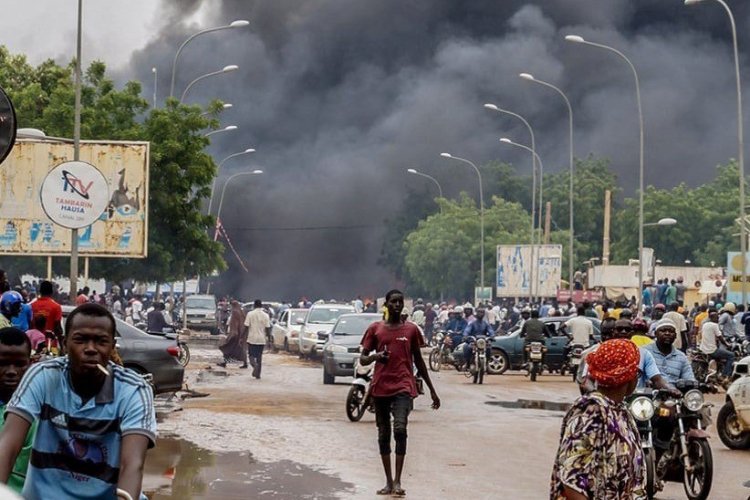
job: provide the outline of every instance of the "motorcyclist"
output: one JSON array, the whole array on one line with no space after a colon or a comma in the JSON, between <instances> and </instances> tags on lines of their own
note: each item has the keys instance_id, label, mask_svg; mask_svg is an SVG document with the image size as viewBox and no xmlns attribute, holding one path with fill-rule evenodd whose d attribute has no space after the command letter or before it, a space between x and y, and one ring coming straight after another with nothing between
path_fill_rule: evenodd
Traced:
<instances>
[{"instance_id":1,"label":"motorcyclist","mask_svg":"<svg viewBox=\"0 0 750 500\"><path fill-rule=\"evenodd\" d=\"M463 332L463 337L465 341L468 337L474 337L475 339L479 337L494 337L494 331L488 322L484 319L486 311L481 307L476 310L475 319L467 325ZM472 351L472 347L467 341L463 347L463 358L466 366L470 366L473 360ZM486 349L487 359L489 359L491 352L491 348L488 343Z\"/></svg>"},{"instance_id":2,"label":"motorcyclist","mask_svg":"<svg viewBox=\"0 0 750 500\"><path fill-rule=\"evenodd\" d=\"M463 307L459 305L454 308L453 312L449 315L449 319L445 327L453 342L452 346L458 346L461 342L464 330L468 324L463 317Z\"/></svg>"},{"instance_id":3,"label":"motorcyclist","mask_svg":"<svg viewBox=\"0 0 750 500\"><path fill-rule=\"evenodd\" d=\"M517 325L522 328L526 321L530 318L531 314L531 310L528 306L523 308L520 315L520 319L518 319ZM537 313L537 319L539 316L538 311Z\"/></svg>"},{"instance_id":4,"label":"motorcyclist","mask_svg":"<svg viewBox=\"0 0 750 500\"><path fill-rule=\"evenodd\" d=\"M656 337L656 341L644 346L643 349L651 353L661 374L669 383L674 385L680 380L696 380L689 361L686 355L681 351L673 347L677 333L677 325L671 319L665 318L660 320L655 329Z\"/></svg>"},{"instance_id":5,"label":"motorcyclist","mask_svg":"<svg viewBox=\"0 0 750 500\"><path fill-rule=\"evenodd\" d=\"M526 358L528 362L528 352L526 348L531 342L540 342L545 345L545 338L551 337L549 333L546 329L544 323L539 318L539 311L535 309L529 311L530 318L523 323L520 334L524 339L524 351L526 354Z\"/></svg>"},{"instance_id":6,"label":"motorcyclist","mask_svg":"<svg viewBox=\"0 0 750 500\"><path fill-rule=\"evenodd\" d=\"M23 299L20 293L13 291L5 291L0 298L0 328L11 327L13 318L19 315L22 309Z\"/></svg>"}]
</instances>

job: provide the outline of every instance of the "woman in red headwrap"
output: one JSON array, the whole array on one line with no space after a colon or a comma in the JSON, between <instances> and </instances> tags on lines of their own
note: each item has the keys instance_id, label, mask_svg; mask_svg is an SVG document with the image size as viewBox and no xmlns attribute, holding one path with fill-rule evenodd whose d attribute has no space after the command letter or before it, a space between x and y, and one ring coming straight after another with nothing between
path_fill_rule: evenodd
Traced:
<instances>
[{"instance_id":1,"label":"woman in red headwrap","mask_svg":"<svg viewBox=\"0 0 750 500\"><path fill-rule=\"evenodd\" d=\"M645 469L640 440L636 425L623 401L636 387L640 355L638 347L630 340L616 339L604 342L596 351L588 355L589 376L597 382L597 390L581 397L575 402L564 418L560 445L554 465L551 486L551 499L585 499L608 500L639 498L644 495Z\"/></svg>"}]
</instances>

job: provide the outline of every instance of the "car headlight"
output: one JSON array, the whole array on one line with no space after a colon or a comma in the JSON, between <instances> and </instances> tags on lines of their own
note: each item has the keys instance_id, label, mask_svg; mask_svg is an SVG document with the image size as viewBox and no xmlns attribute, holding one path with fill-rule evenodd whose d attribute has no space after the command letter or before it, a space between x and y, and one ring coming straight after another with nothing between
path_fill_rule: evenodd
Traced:
<instances>
[{"instance_id":1,"label":"car headlight","mask_svg":"<svg viewBox=\"0 0 750 500\"><path fill-rule=\"evenodd\" d=\"M647 421L651 419L654 413L654 406L653 402L650 398L643 396L637 397L630 403L630 411L634 418L639 421Z\"/></svg>"},{"instance_id":2,"label":"car headlight","mask_svg":"<svg viewBox=\"0 0 750 500\"><path fill-rule=\"evenodd\" d=\"M476 345L477 349L482 350L486 349L486 340L484 339L479 339L476 341Z\"/></svg>"},{"instance_id":3,"label":"car headlight","mask_svg":"<svg viewBox=\"0 0 750 500\"><path fill-rule=\"evenodd\" d=\"M330 344L324 349L328 352L333 354L334 353L344 353L348 352L346 347L334 344Z\"/></svg>"},{"instance_id":4,"label":"car headlight","mask_svg":"<svg viewBox=\"0 0 750 500\"><path fill-rule=\"evenodd\" d=\"M215 318L215 313L213 312L209 312L206 314L206 318L213 319Z\"/></svg>"},{"instance_id":5,"label":"car headlight","mask_svg":"<svg viewBox=\"0 0 750 500\"><path fill-rule=\"evenodd\" d=\"M689 410L695 412L699 411L703 407L704 403L704 397L700 390L693 389L690 390L684 395L683 400L684 406Z\"/></svg>"}]
</instances>

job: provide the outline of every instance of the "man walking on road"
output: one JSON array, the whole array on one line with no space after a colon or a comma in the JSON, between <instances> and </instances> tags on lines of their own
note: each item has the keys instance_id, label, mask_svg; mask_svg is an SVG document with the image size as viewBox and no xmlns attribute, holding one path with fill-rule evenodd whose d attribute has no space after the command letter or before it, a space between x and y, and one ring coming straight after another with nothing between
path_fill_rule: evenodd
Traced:
<instances>
[{"instance_id":1,"label":"man walking on road","mask_svg":"<svg viewBox=\"0 0 750 500\"><path fill-rule=\"evenodd\" d=\"M413 407L413 399L417 397L416 381L413 372L413 364L416 365L419 374L429 387L434 409L440 408L440 400L434 388L420 351L420 334L416 325L409 322L401 322L401 315L404 305L404 294L397 290L390 290L385 297L385 306L387 310L387 319L374 323L368 327L362 341L362 352L360 363L364 365L376 362L371 388L371 392L374 402L378 432L378 443L382 462L386 478L386 485L376 494L403 496L407 493L401 488L401 479L406 450L408 416ZM396 446L395 477L392 473L391 462L391 427ZM393 426L391 426L391 416L393 416Z\"/></svg>"},{"instance_id":2,"label":"man walking on road","mask_svg":"<svg viewBox=\"0 0 750 500\"><path fill-rule=\"evenodd\" d=\"M269 316L263 309L262 301L257 298L254 302L254 309L247 314L244 325L248 328L248 335L247 340L248 346L249 362L253 369L252 376L259 380L261 376L262 356L264 347L266 343L266 329L271 327Z\"/></svg>"}]
</instances>

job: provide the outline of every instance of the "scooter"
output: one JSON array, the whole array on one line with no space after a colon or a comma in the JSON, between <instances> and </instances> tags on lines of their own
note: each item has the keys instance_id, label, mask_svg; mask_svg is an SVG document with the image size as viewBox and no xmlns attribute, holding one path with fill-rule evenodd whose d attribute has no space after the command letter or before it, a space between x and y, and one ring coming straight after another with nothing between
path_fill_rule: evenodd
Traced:
<instances>
[{"instance_id":1,"label":"scooter","mask_svg":"<svg viewBox=\"0 0 750 500\"><path fill-rule=\"evenodd\" d=\"M350 421L355 422L360 421L366 411L374 412L373 402L370 393L370 385L374 368L374 362L367 365L361 365L359 358L355 358L354 365L354 378L346 399L346 413Z\"/></svg>"},{"instance_id":2,"label":"scooter","mask_svg":"<svg viewBox=\"0 0 750 500\"><path fill-rule=\"evenodd\" d=\"M528 357L528 370L531 382L535 382L538 374L541 374L543 367L543 361L544 355L547 349L542 342L531 342L525 347Z\"/></svg>"},{"instance_id":3,"label":"scooter","mask_svg":"<svg viewBox=\"0 0 750 500\"><path fill-rule=\"evenodd\" d=\"M582 354L585 348L584 344L576 343L571 343L567 348L567 353L566 360L560 371L563 376L566 372L570 373L574 382L577 380L578 369L582 361Z\"/></svg>"},{"instance_id":4,"label":"scooter","mask_svg":"<svg viewBox=\"0 0 750 500\"><path fill-rule=\"evenodd\" d=\"M746 356L735 363L732 377L734 381L727 390L726 401L719 411L717 418L717 430L722 443L730 449L750 449L750 356Z\"/></svg>"}]
</instances>

